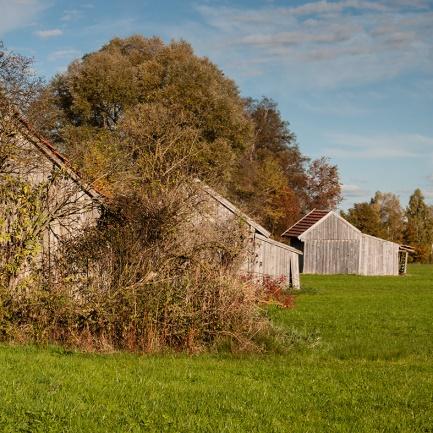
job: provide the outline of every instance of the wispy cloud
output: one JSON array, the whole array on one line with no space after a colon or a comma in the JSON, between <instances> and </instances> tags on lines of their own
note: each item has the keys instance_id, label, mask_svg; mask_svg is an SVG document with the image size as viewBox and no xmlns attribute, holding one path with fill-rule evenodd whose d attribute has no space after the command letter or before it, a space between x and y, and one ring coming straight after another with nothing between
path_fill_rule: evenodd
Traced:
<instances>
[{"instance_id":1,"label":"wispy cloud","mask_svg":"<svg viewBox=\"0 0 433 433\"><path fill-rule=\"evenodd\" d=\"M326 14L340 12L347 9L360 10L386 11L389 7L379 2L374 2L358 0L346 0L337 2L333 2L325 0L313 2L293 8L288 12L295 15Z\"/></svg>"},{"instance_id":2,"label":"wispy cloud","mask_svg":"<svg viewBox=\"0 0 433 433\"><path fill-rule=\"evenodd\" d=\"M61 21L65 22L76 21L82 18L87 14L89 13L89 10L93 9L95 6L91 3L76 3L76 7L68 9L65 9L61 18Z\"/></svg>"},{"instance_id":3,"label":"wispy cloud","mask_svg":"<svg viewBox=\"0 0 433 433\"><path fill-rule=\"evenodd\" d=\"M357 185L353 184L343 184L342 187L342 192L345 199L352 198L356 198L369 196L370 192L367 190Z\"/></svg>"},{"instance_id":4,"label":"wispy cloud","mask_svg":"<svg viewBox=\"0 0 433 433\"><path fill-rule=\"evenodd\" d=\"M82 12L80 10L76 9L69 9L64 11L62 17L61 16L61 21L67 22L76 20L82 16Z\"/></svg>"},{"instance_id":5,"label":"wispy cloud","mask_svg":"<svg viewBox=\"0 0 433 433\"><path fill-rule=\"evenodd\" d=\"M69 49L63 49L54 51L48 55L48 60L51 61L65 60L69 61L82 55L81 51L76 49L71 48Z\"/></svg>"},{"instance_id":6,"label":"wispy cloud","mask_svg":"<svg viewBox=\"0 0 433 433\"><path fill-rule=\"evenodd\" d=\"M341 133L328 134L328 140L334 145L325 150L330 157L345 158L373 159L414 158L431 158L433 155L433 137L424 136L420 134L378 135L360 135Z\"/></svg>"},{"instance_id":7,"label":"wispy cloud","mask_svg":"<svg viewBox=\"0 0 433 433\"><path fill-rule=\"evenodd\" d=\"M330 88L340 85L355 85L379 81L412 71L433 71L433 40L431 36L433 13L424 1L381 1L345 0L339 2L317 1L294 7L277 7L271 4L256 8L244 9L222 6L200 5L197 9L206 24L206 36L198 44L211 44L213 51L226 59L231 57L235 59L241 54L244 59L266 59L261 68L268 73L273 67L286 74L287 80L295 86L301 81L307 81L312 87Z\"/></svg>"},{"instance_id":8,"label":"wispy cloud","mask_svg":"<svg viewBox=\"0 0 433 433\"><path fill-rule=\"evenodd\" d=\"M22 28L31 24L38 15L41 12L49 6L48 0L0 0L0 36L3 36L9 32L15 30Z\"/></svg>"},{"instance_id":9,"label":"wispy cloud","mask_svg":"<svg viewBox=\"0 0 433 433\"><path fill-rule=\"evenodd\" d=\"M40 30L35 32L36 35L41 38L48 38L60 36L64 33L63 32L61 29L56 28L54 29Z\"/></svg>"}]
</instances>

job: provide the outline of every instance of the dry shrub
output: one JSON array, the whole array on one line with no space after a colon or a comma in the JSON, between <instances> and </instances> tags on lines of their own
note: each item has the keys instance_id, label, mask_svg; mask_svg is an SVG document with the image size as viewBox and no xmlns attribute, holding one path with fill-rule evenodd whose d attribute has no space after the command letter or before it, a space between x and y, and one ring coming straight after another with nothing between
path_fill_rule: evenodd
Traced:
<instances>
[{"instance_id":1,"label":"dry shrub","mask_svg":"<svg viewBox=\"0 0 433 433\"><path fill-rule=\"evenodd\" d=\"M295 301L295 296L290 291L290 285L288 281L286 276L281 276L276 278L265 276L261 284L263 293L263 302L274 304L280 307L285 308L293 308Z\"/></svg>"},{"instance_id":2,"label":"dry shrub","mask_svg":"<svg viewBox=\"0 0 433 433\"><path fill-rule=\"evenodd\" d=\"M105 216L98 226L84 230L81 234L64 242L50 277L40 281L40 289L22 293L20 297L10 297L8 310L11 316L8 322L14 324L9 330L3 329L3 338L58 343L83 349L100 351L123 350L146 352L170 350L184 350L195 352L223 345L233 350L250 351L264 350L262 335L268 335L272 327L260 303L262 294L257 285L241 278L239 271L246 258L249 237L246 226L240 220L222 220L212 217L212 208L194 184L138 195L123 197L112 203L111 209L116 211Z\"/></svg>"}]
</instances>

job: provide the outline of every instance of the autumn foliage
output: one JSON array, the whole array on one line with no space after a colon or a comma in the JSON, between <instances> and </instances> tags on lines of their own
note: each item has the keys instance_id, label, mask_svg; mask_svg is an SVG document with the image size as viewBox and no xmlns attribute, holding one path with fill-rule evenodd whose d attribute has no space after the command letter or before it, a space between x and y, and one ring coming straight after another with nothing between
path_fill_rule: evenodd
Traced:
<instances>
[{"instance_id":1,"label":"autumn foliage","mask_svg":"<svg viewBox=\"0 0 433 433\"><path fill-rule=\"evenodd\" d=\"M324 158L311 160L301 152L294 133L290 130L288 122L282 119L276 103L267 97L259 100L241 98L236 84L208 59L196 56L191 46L183 41L173 41L167 44L158 38L147 38L137 35L124 39L114 38L100 49L70 64L67 71L53 78L28 113L36 125L61 146L80 171L101 188L111 190L115 174L120 171L125 172L130 162L126 157L134 158L134 152L123 154L123 163L119 165L119 154L124 135L143 127L147 130L135 138L135 146L144 145L146 136L161 134L165 124L176 122L196 154L189 160L190 171L229 196L249 214L278 236L305 213L315 207L334 209L342 197L337 167Z\"/></svg>"}]
</instances>

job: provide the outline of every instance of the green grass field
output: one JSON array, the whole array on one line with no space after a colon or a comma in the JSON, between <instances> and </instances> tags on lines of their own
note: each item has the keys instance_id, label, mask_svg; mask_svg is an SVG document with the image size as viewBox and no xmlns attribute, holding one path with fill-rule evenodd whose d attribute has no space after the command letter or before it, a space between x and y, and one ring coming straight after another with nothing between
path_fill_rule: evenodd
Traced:
<instances>
[{"instance_id":1,"label":"green grass field","mask_svg":"<svg viewBox=\"0 0 433 433\"><path fill-rule=\"evenodd\" d=\"M412 266L408 277L303 276L303 289L297 297L295 310L273 310L274 319L282 326L320 335L320 345L310 349L295 349L286 355L247 356L239 357L230 355L174 356L95 355L71 353L56 349L38 349L30 347L0 347L0 432L248 432L412 432L433 433L433 266Z\"/></svg>"}]
</instances>

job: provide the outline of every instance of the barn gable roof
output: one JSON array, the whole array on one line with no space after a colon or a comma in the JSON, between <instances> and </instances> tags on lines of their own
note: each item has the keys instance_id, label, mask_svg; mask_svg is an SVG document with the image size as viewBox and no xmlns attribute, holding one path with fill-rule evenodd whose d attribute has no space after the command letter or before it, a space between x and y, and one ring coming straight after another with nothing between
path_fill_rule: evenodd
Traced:
<instances>
[{"instance_id":1,"label":"barn gable roof","mask_svg":"<svg viewBox=\"0 0 433 433\"><path fill-rule=\"evenodd\" d=\"M210 187L202 182L196 178L196 182L200 184L203 190L207 193L217 201L223 206L229 210L252 227L260 234L261 234L267 238L270 238L271 234L270 232L260 225L239 209L232 203L226 199Z\"/></svg>"},{"instance_id":2,"label":"barn gable roof","mask_svg":"<svg viewBox=\"0 0 433 433\"><path fill-rule=\"evenodd\" d=\"M91 198L101 203L104 197L104 195L91 186L86 184L77 172L72 168L70 163L55 147L55 146L46 139L33 128L21 115L18 111L14 111L13 116L18 130L22 137L34 145L36 149L40 152L59 168L65 171L72 180Z\"/></svg>"},{"instance_id":3,"label":"barn gable roof","mask_svg":"<svg viewBox=\"0 0 433 433\"><path fill-rule=\"evenodd\" d=\"M335 212L333 211L319 210L315 209L307 214L291 227L282 234L282 236L287 237L296 237L302 240L305 234L311 230L318 224L322 223L328 216L333 215L348 226L355 231L359 232L363 236L378 240L383 242L387 242L399 245L401 250L404 250L409 252L413 252L413 248L409 246L401 246L394 242L387 240L363 233L361 231Z\"/></svg>"},{"instance_id":4,"label":"barn gable roof","mask_svg":"<svg viewBox=\"0 0 433 433\"><path fill-rule=\"evenodd\" d=\"M328 215L330 211L314 209L306 215L284 232L281 236L290 237L299 237Z\"/></svg>"}]
</instances>

